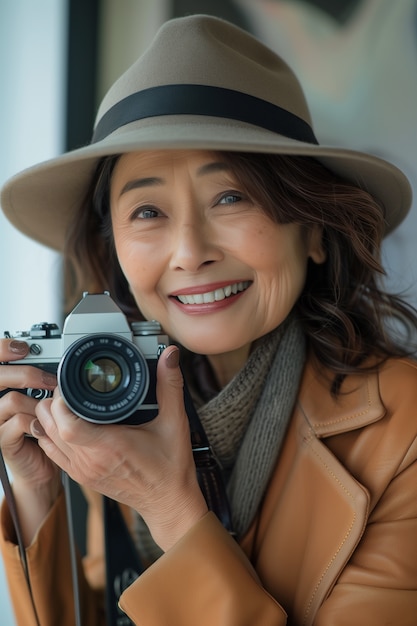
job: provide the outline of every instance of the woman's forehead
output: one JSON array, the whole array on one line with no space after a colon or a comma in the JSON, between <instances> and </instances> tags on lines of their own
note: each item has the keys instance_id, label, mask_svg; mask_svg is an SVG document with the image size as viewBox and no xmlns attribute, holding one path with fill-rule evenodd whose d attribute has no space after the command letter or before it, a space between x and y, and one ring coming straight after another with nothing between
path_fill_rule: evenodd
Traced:
<instances>
[{"instance_id":1,"label":"woman's forehead","mask_svg":"<svg viewBox=\"0 0 417 626\"><path fill-rule=\"evenodd\" d=\"M185 162L188 162L197 164L203 162L222 159L222 153L206 150L189 150L183 149L179 150L169 149L163 149L159 150L155 150L131 152L121 155L117 163L118 168L123 167L153 167L162 166Z\"/></svg>"},{"instance_id":2,"label":"woman's forehead","mask_svg":"<svg viewBox=\"0 0 417 626\"><path fill-rule=\"evenodd\" d=\"M146 152L135 152L124 154L118 159L111 178L111 185L112 189L123 187L131 181L144 180L155 180L162 184L180 172L185 171L194 178L202 178L226 173L230 174L232 169L229 162L220 152L189 150L157 150Z\"/></svg>"}]
</instances>

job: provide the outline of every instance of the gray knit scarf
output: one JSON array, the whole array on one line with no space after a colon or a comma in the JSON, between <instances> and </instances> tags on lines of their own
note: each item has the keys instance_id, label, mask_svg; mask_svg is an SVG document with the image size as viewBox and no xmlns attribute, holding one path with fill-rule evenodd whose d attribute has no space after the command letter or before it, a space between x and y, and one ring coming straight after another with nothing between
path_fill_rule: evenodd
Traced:
<instances>
[{"instance_id":1,"label":"gray knit scarf","mask_svg":"<svg viewBox=\"0 0 417 626\"><path fill-rule=\"evenodd\" d=\"M228 480L228 492L234 527L239 538L244 535L254 517L262 498L279 453L297 395L301 375L305 360L305 337L296 318L290 318L275 330L257 341L245 366L219 394L197 411L213 449L223 468L230 476Z\"/></svg>"},{"instance_id":2,"label":"gray knit scarf","mask_svg":"<svg viewBox=\"0 0 417 626\"><path fill-rule=\"evenodd\" d=\"M211 400L205 401L205 395L198 387L198 376L188 384L201 421L215 453L221 464L225 474L234 528L238 537L242 537L248 529L260 504L280 450L295 403L305 359L305 337L296 316L291 316L276 329L255 342L251 355L242 370L220 391L216 391ZM137 537L141 553L145 552L151 560L160 554L138 519L136 526Z\"/></svg>"}]
</instances>

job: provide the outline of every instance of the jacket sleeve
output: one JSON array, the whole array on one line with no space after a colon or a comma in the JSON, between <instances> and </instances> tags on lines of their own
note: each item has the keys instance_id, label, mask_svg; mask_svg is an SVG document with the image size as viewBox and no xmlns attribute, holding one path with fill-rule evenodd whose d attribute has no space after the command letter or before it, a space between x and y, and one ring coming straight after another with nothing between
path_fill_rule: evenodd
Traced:
<instances>
[{"instance_id":1,"label":"jacket sleeve","mask_svg":"<svg viewBox=\"0 0 417 626\"><path fill-rule=\"evenodd\" d=\"M120 606L130 617L134 623L149 626L182 625L198 626L254 624L258 626L284 626L286 622L285 612L261 586L255 572L241 549L213 514L209 513L175 546L165 554L125 591L121 598ZM74 614L64 497L60 496L27 552L33 594L42 626L73 626L75 622ZM35 626L31 603L14 535L14 531L6 503L3 503L1 516L2 528L0 543L4 560L17 626ZM105 617L100 590L95 592L87 583L83 571L79 568L80 591L84 622L90 626L105 626ZM84 562L87 567L87 574L92 583L101 580L102 562L93 549Z\"/></svg>"},{"instance_id":2,"label":"jacket sleeve","mask_svg":"<svg viewBox=\"0 0 417 626\"><path fill-rule=\"evenodd\" d=\"M65 499L61 494L32 543L26 550L30 581L39 621L42 626L74 626L75 621L72 584L65 503ZM13 525L6 502L4 500L1 511L1 522L0 545L17 626L36 626L32 605L16 541ZM78 572L80 583L80 597L84 622L90 626L103 626L105 623L103 610L101 606L101 593L93 590L87 583L79 560Z\"/></svg>"},{"instance_id":3,"label":"jacket sleeve","mask_svg":"<svg viewBox=\"0 0 417 626\"><path fill-rule=\"evenodd\" d=\"M174 546L140 576L121 596L120 605L134 622L143 626L196 626L242 626L252 624L258 626L285 626L286 614L280 605L263 589L257 576L242 550L221 524L213 513L208 513Z\"/></svg>"}]
</instances>

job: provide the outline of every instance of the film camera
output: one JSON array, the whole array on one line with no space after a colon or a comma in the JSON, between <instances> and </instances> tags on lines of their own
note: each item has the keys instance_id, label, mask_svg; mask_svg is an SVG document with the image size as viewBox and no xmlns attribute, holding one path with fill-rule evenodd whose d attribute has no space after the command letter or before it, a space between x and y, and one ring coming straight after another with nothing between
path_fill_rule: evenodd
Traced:
<instances>
[{"instance_id":1,"label":"film camera","mask_svg":"<svg viewBox=\"0 0 417 626\"><path fill-rule=\"evenodd\" d=\"M27 342L30 347L29 354L23 359L9 363L32 365L57 374L59 389L70 410L85 420L96 423L116 423L141 424L152 420L158 413L156 398L156 367L159 356L168 343L168 337L164 335L158 322L135 322L131 326L108 293L85 295L65 320L62 336L57 325L48 323L36 324L30 330L15 336ZM29 388L19 391L36 398L45 397L49 392Z\"/></svg>"}]
</instances>

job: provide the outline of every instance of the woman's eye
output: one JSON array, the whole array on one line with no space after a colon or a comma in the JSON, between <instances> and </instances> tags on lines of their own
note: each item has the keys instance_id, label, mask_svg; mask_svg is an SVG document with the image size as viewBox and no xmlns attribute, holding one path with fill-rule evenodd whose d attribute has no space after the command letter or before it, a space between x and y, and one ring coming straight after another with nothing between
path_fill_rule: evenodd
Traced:
<instances>
[{"instance_id":1,"label":"woman's eye","mask_svg":"<svg viewBox=\"0 0 417 626\"><path fill-rule=\"evenodd\" d=\"M238 194L234 193L227 193L223 195L222 195L218 203L221 204L234 204L242 200L242 196Z\"/></svg>"},{"instance_id":2,"label":"woman's eye","mask_svg":"<svg viewBox=\"0 0 417 626\"><path fill-rule=\"evenodd\" d=\"M141 207L143 208L139 208L134 212L133 217L135 219L151 219L156 218L160 216L160 212L156 209L152 207Z\"/></svg>"}]
</instances>

